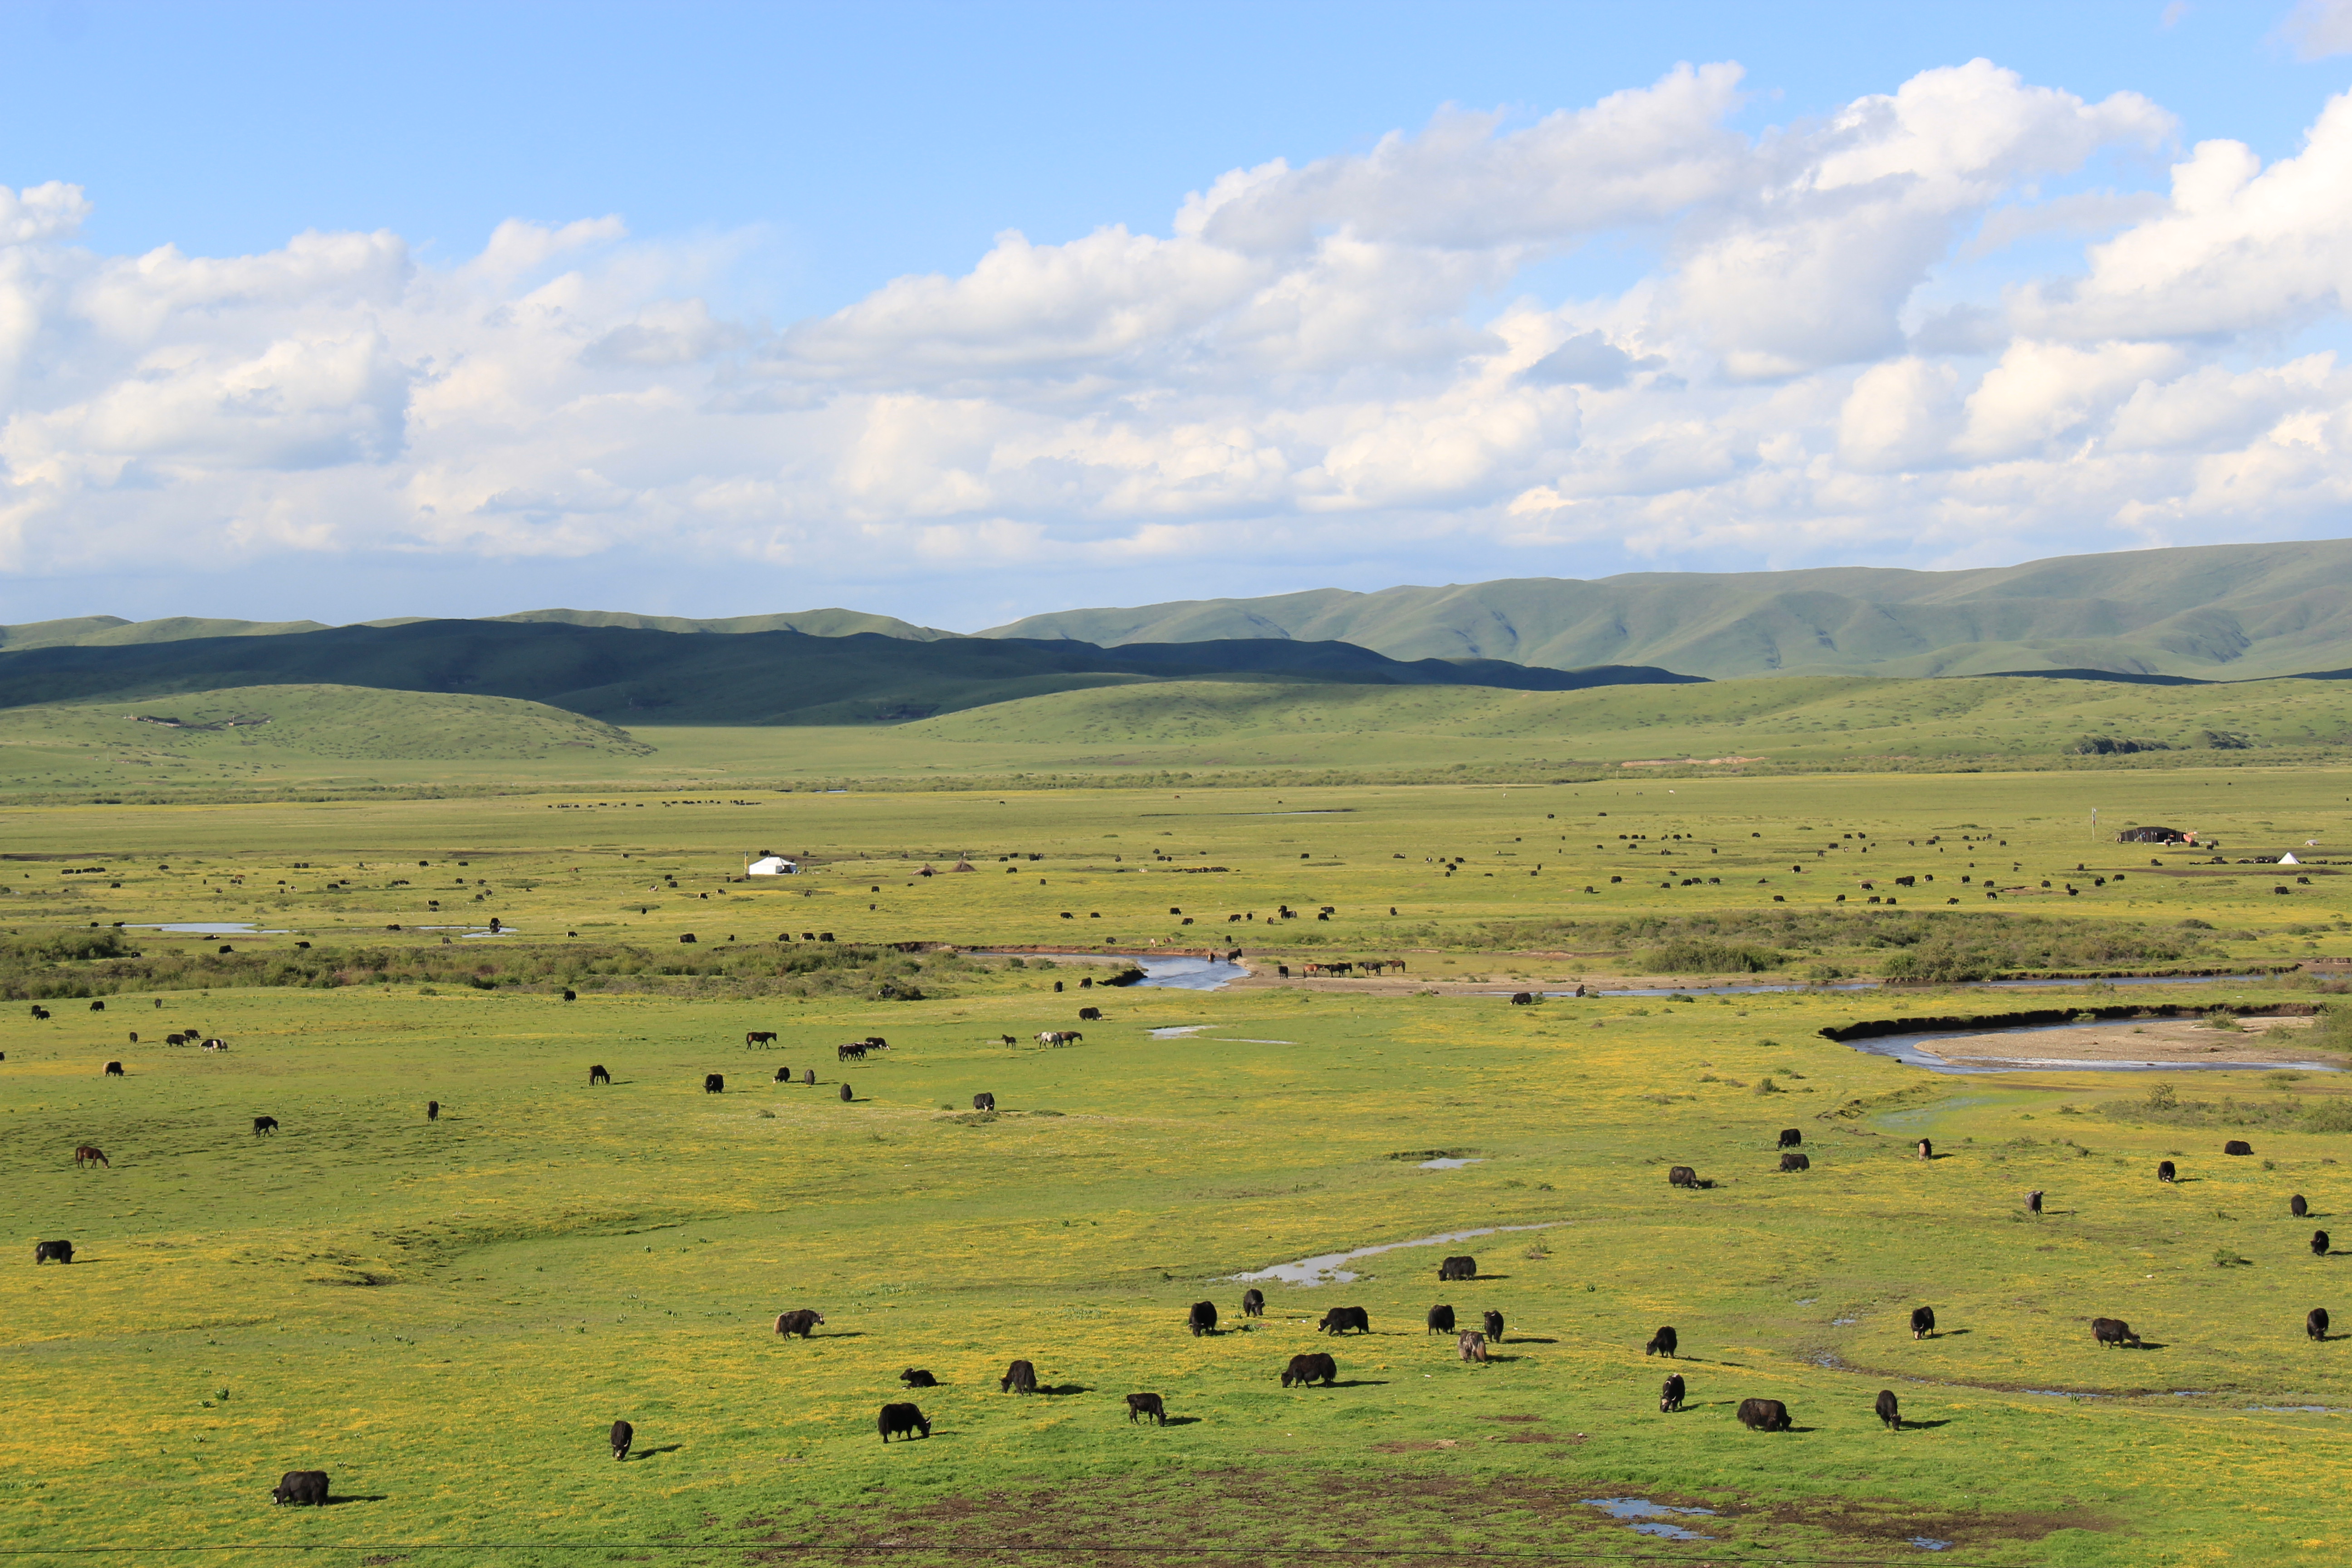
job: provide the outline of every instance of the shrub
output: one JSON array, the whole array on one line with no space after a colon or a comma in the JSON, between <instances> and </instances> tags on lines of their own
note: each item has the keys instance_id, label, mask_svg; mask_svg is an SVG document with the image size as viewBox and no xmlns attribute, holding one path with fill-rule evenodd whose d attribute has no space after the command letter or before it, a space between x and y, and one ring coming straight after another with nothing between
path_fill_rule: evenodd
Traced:
<instances>
[{"instance_id":1,"label":"shrub","mask_svg":"<svg viewBox=\"0 0 2352 1568\"><path fill-rule=\"evenodd\" d=\"M1755 973L1775 969L1784 962L1784 954L1766 948L1704 939L1684 939L1667 942L1645 953L1641 962L1661 972L1706 973Z\"/></svg>"}]
</instances>

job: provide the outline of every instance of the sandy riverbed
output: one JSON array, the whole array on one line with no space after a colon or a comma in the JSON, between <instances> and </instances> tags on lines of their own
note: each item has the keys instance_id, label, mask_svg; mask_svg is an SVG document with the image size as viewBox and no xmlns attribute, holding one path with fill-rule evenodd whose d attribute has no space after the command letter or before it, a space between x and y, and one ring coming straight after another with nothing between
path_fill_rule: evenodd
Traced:
<instances>
[{"instance_id":1,"label":"sandy riverbed","mask_svg":"<svg viewBox=\"0 0 2352 1568\"><path fill-rule=\"evenodd\" d=\"M1992 1033L1967 1037L1907 1041L1918 1053L1960 1065L2063 1066L2069 1063L2119 1061L2186 1064L2214 1058L2252 1062L2314 1060L2310 1016L2247 1019L2242 1031L2214 1030L2199 1019L2119 1020L2093 1026Z\"/></svg>"}]
</instances>

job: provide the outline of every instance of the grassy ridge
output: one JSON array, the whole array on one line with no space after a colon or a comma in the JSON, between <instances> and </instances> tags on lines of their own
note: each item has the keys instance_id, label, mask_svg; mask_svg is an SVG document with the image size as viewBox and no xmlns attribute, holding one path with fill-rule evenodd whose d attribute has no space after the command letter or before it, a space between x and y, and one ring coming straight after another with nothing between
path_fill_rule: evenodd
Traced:
<instances>
[{"instance_id":1,"label":"grassy ridge","mask_svg":"<svg viewBox=\"0 0 2352 1568\"><path fill-rule=\"evenodd\" d=\"M2190 764L2274 766L2341 758L2352 738L2352 683L2288 680L2176 689L2071 680L1891 680L1863 677L1796 678L1561 691L1219 680L1153 680L1126 674L1089 690L1043 690L1063 676L986 689L993 704L919 721L772 729L632 724L639 752L592 721L541 719L517 727L408 721L417 701L442 701L445 712L514 711L390 692L320 698L309 720L333 731L342 702L363 745L276 745L269 731L165 740L131 752L111 743L114 714L187 707L179 698L0 710L0 790L16 792L518 787L571 782L627 789L1061 777L1087 781L1147 773L1195 785L1291 776L1434 781L1471 771L1522 781L1650 773L1625 763L1670 764L1664 771L1961 768L2023 765L2113 776ZM2081 754L2086 736L2158 742L2174 749L2114 755ZM212 769L151 766L161 747L215 760ZM243 693L196 698L190 712L232 713ZM2243 739L2246 750L2212 750L2215 733Z\"/></svg>"},{"instance_id":2,"label":"grassy ridge","mask_svg":"<svg viewBox=\"0 0 2352 1568\"><path fill-rule=\"evenodd\" d=\"M1739 574L1633 574L1596 581L1526 579L1359 594L1331 588L1286 595L1049 613L1015 622L989 635L1034 637L1069 637L1097 643L1224 637L1339 638L1401 658L1486 657L1561 668L1640 662L1720 679L1787 671L1928 676L2079 668L2238 679L2352 667L2352 540L2117 552L1950 573L1844 568Z\"/></svg>"},{"instance_id":3,"label":"grassy ridge","mask_svg":"<svg viewBox=\"0 0 2352 1568\"><path fill-rule=\"evenodd\" d=\"M647 755L652 748L608 724L541 705L492 697L403 692L336 686L299 685L236 689L128 702L98 702L0 710L0 770L19 787L54 786L61 783L204 786L381 763L484 764L508 772L551 761L594 759L601 766Z\"/></svg>"}]
</instances>

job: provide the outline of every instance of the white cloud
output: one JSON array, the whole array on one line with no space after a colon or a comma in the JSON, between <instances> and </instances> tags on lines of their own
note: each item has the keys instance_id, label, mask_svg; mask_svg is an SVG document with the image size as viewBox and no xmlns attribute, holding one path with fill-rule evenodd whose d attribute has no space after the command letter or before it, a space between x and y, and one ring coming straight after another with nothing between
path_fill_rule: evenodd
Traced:
<instances>
[{"instance_id":1,"label":"white cloud","mask_svg":"<svg viewBox=\"0 0 2352 1568\"><path fill-rule=\"evenodd\" d=\"M1422 576L1605 571L1633 559L1696 565L2000 558L2327 525L2352 491L2352 376L2296 332L2341 318L2352 254L2352 102L2330 102L2296 153L2266 166L2237 142L2200 143L2150 191L2095 163L2164 145L2171 117L2129 92L2090 102L1981 61L1927 71L1814 121L1744 135L1738 68L1703 65L1527 124L1451 109L1359 154L1229 171L1180 201L1163 236L1111 226L1058 245L1005 233L963 273L895 279L833 314L774 327L713 309L708 284L743 262L740 240L676 245L633 239L618 218L500 225L475 258L436 266L393 234L305 234L254 257L106 256L83 244L84 194L63 184L0 194L0 570L38 577L134 561L210 572L296 555L510 561L635 552L689 564L789 566L813 603L824 582L1217 562L1239 588L1259 564L1403 560ZM1529 267L1591 247L1655 258L1622 289L1575 299L1528 294ZM1969 284L1977 259L2030 236L2067 260L1999 294Z\"/></svg>"},{"instance_id":2,"label":"white cloud","mask_svg":"<svg viewBox=\"0 0 2352 1568\"><path fill-rule=\"evenodd\" d=\"M2299 0L2279 29L2300 59L2310 60L2352 52L2352 0Z\"/></svg>"}]
</instances>

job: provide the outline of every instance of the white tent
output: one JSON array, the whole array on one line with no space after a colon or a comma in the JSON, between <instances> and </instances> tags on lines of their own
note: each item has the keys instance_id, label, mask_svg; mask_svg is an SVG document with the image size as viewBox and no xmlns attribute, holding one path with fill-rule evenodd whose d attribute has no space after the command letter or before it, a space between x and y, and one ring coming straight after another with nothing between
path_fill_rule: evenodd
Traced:
<instances>
[{"instance_id":1,"label":"white tent","mask_svg":"<svg viewBox=\"0 0 2352 1568\"><path fill-rule=\"evenodd\" d=\"M769 876L796 874L797 867L795 863L778 856L769 855L753 861L747 868L747 874L753 876Z\"/></svg>"},{"instance_id":2,"label":"white tent","mask_svg":"<svg viewBox=\"0 0 2352 1568\"><path fill-rule=\"evenodd\" d=\"M2277 863L2283 865L2297 865L2301 863L2290 851L2283 856L2282 859Z\"/></svg>"}]
</instances>

